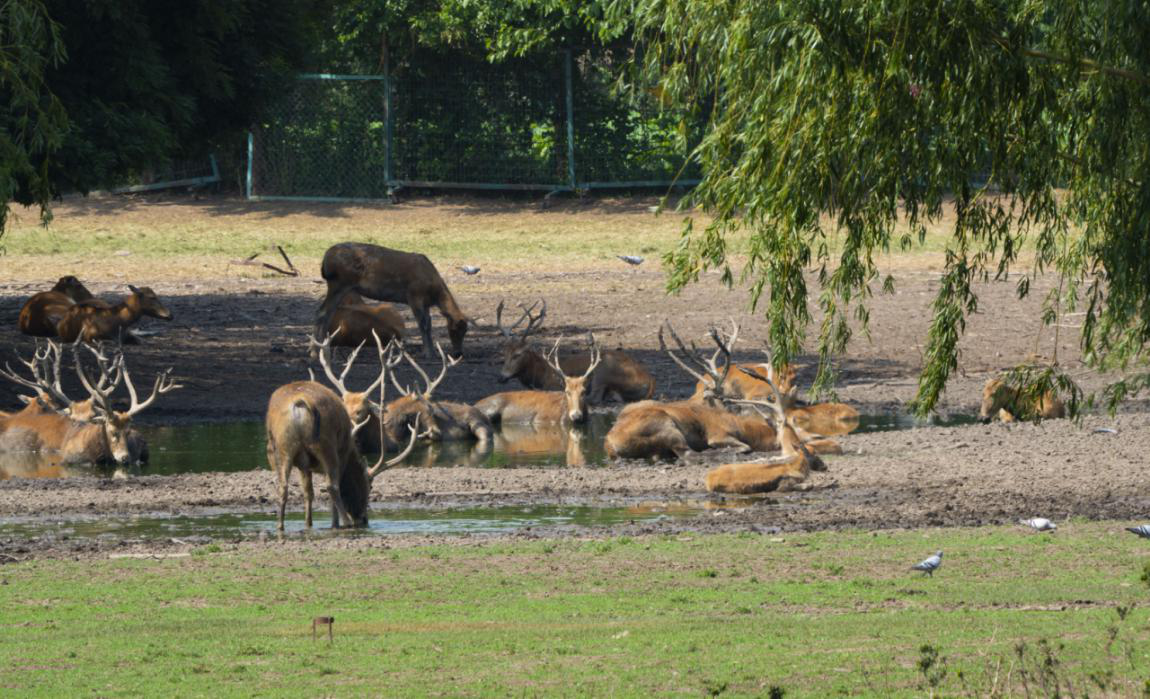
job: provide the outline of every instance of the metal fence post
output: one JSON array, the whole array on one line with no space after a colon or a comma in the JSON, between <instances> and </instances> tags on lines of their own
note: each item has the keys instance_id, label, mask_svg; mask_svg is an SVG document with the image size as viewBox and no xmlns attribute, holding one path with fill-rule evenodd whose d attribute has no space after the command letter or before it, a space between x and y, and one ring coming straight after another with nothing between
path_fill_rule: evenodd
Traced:
<instances>
[{"instance_id":1,"label":"metal fence post","mask_svg":"<svg viewBox=\"0 0 1150 699\"><path fill-rule=\"evenodd\" d=\"M383 80L385 93L384 97L385 123L385 147L386 151L384 167L386 184L390 188L394 182L393 165L393 121L392 88L389 71L384 73Z\"/></svg>"},{"instance_id":2,"label":"metal fence post","mask_svg":"<svg viewBox=\"0 0 1150 699\"><path fill-rule=\"evenodd\" d=\"M250 200L252 198L253 178L253 165L254 137L253 132L249 130L247 144L247 162L245 188L246 199Z\"/></svg>"},{"instance_id":3,"label":"metal fence post","mask_svg":"<svg viewBox=\"0 0 1150 699\"><path fill-rule=\"evenodd\" d=\"M564 52L564 64L566 99L567 143L569 185L573 192L576 187L576 173L574 139L572 76L572 50L568 47Z\"/></svg>"}]
</instances>

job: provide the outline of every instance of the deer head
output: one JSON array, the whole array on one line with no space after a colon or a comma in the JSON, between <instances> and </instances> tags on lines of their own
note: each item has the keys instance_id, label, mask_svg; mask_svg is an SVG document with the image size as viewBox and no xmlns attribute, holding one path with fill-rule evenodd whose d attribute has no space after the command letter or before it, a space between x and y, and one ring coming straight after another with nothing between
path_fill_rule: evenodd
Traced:
<instances>
[{"instance_id":1,"label":"deer head","mask_svg":"<svg viewBox=\"0 0 1150 699\"><path fill-rule=\"evenodd\" d=\"M353 434L369 422L372 416L379 416L382 403L374 403L370 397L377 388L381 389L381 401L383 393L383 386L387 373L387 369L395 366L400 360L396 355L391 342L385 349L378 335L373 330L373 334L381 362L381 371L375 380L363 391L350 391L346 385L346 379L364 343L360 343L350 354L338 377L332 368L331 335L326 336L322 342L316 341L314 337L310 337L309 341L327 378L340 395L346 411L353 424Z\"/></svg>"},{"instance_id":2,"label":"deer head","mask_svg":"<svg viewBox=\"0 0 1150 699\"><path fill-rule=\"evenodd\" d=\"M132 293L134 301L138 308L140 314L164 320L172 320L172 313L161 303L158 297L150 287L146 287L138 288L129 284L129 288Z\"/></svg>"},{"instance_id":3,"label":"deer head","mask_svg":"<svg viewBox=\"0 0 1150 699\"><path fill-rule=\"evenodd\" d=\"M739 331L739 326L731 319L732 331L725 336L715 327L710 328L709 334L717 348L709 359L705 359L692 341L689 349L675 332L669 321L664 324L684 358L680 358L674 351L667 348L663 338L663 326L659 328L658 337L661 350L667 353L674 362L689 374L704 384L704 400L712 403L723 398L727 378L732 365L731 349L735 344ZM719 370L718 361L721 355L724 359L724 367ZM697 370L688 365L688 361L695 365Z\"/></svg>"},{"instance_id":4,"label":"deer head","mask_svg":"<svg viewBox=\"0 0 1150 699\"><path fill-rule=\"evenodd\" d=\"M589 338L591 356L588 367L582 376L576 377L566 376L558 360L558 352L562 338L558 339L553 347L544 357L546 361L564 380L564 389L566 405L566 417L569 422L576 424L584 422L586 418L586 395L587 383L592 374L601 361L601 354L592 334Z\"/></svg>"},{"instance_id":5,"label":"deer head","mask_svg":"<svg viewBox=\"0 0 1150 699\"><path fill-rule=\"evenodd\" d=\"M526 309L522 304L517 304L523 312L520 318L507 329L501 324L501 317L504 306L503 300L498 304L496 312L496 325L506 340L502 349L503 364L498 382L504 383L520 374L526 367L533 349L528 338L540 328L546 316L546 301L541 299ZM541 303L541 310L537 316L532 313ZM516 329L526 321L527 325L520 331Z\"/></svg>"}]
</instances>

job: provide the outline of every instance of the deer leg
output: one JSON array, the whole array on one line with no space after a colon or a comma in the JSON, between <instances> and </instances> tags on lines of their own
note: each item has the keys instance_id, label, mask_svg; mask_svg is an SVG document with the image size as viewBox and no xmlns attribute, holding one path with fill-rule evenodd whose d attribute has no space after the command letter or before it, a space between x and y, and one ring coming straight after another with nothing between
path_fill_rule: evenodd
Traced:
<instances>
[{"instance_id":1,"label":"deer leg","mask_svg":"<svg viewBox=\"0 0 1150 699\"><path fill-rule=\"evenodd\" d=\"M281 532L284 530L285 511L288 498L290 468L290 464L284 469L277 468L277 474L279 477L279 502L278 511L277 530Z\"/></svg>"},{"instance_id":2,"label":"deer leg","mask_svg":"<svg viewBox=\"0 0 1150 699\"><path fill-rule=\"evenodd\" d=\"M752 447L748 444L730 436L717 439L709 439L707 443L708 448L716 449L721 448L734 448L739 453L747 453L753 451Z\"/></svg>"},{"instance_id":3,"label":"deer leg","mask_svg":"<svg viewBox=\"0 0 1150 699\"><path fill-rule=\"evenodd\" d=\"M432 321L429 309L422 304L409 298L409 305L417 321L424 348L424 354L427 359L433 359L433 345L431 332L432 328Z\"/></svg>"},{"instance_id":4,"label":"deer leg","mask_svg":"<svg viewBox=\"0 0 1150 699\"><path fill-rule=\"evenodd\" d=\"M332 502L332 528L340 528L345 525L352 526L354 522L345 508L339 486L343 466L333 447L325 449L319 454L322 470L326 475L328 484L326 489Z\"/></svg>"},{"instance_id":5,"label":"deer leg","mask_svg":"<svg viewBox=\"0 0 1150 699\"><path fill-rule=\"evenodd\" d=\"M309 530L313 525L312 509L313 505L313 490L312 475L310 469L305 466L301 471L301 482L305 496L305 525Z\"/></svg>"}]
</instances>

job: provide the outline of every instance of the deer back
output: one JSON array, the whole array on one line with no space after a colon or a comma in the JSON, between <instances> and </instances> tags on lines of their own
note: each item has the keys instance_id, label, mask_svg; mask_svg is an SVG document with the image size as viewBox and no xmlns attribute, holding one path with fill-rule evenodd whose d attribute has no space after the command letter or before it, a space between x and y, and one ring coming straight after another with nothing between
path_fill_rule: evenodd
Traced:
<instances>
[{"instance_id":1,"label":"deer back","mask_svg":"<svg viewBox=\"0 0 1150 699\"><path fill-rule=\"evenodd\" d=\"M356 347L363 343L371 344L374 340L372 334L373 330L385 344L394 339L403 340L405 332L405 323L401 314L388 304L369 305L365 304L345 304L336 309L328 326L328 333L332 338L331 346Z\"/></svg>"}]
</instances>

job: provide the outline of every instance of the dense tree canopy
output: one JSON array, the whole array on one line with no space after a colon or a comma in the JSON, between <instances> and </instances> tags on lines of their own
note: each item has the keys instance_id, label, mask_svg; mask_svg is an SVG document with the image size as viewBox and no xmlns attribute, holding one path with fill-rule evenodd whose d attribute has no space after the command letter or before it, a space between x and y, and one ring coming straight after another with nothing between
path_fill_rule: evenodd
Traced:
<instances>
[{"instance_id":1,"label":"dense tree canopy","mask_svg":"<svg viewBox=\"0 0 1150 699\"><path fill-rule=\"evenodd\" d=\"M708 0L613 0L607 24L636 23L648 72L661 78L667 96L686 106L718 105L696 154L706 176L690 201L714 215L704 230L687 229L681 247L668 257L671 289L680 289L709 267L721 267L730 283L727 238L740 228L750 232L749 258L741 274L765 309L779 362L797 353L809 321L806 270L818 269L818 302L825 314L819 332L820 382L829 380L828 357L847 346L852 315L866 325L865 299L892 280L881 279L875 257L884 250L915 245L951 199L956 217L930 329L917 407L929 411L957 364L957 345L967 315L978 307L975 282L1018 272L1017 292L1027 294L1032 275L1051 269L1062 279L1047 302L1047 321L1061 308L1085 311L1082 346L1086 360L1096 367L1123 367L1141 355L1150 337L1150 36L1150 5L1127 0L958 0L930 3L908 0L844 3L805 0L712 2ZM1017 270L1019 251L1027 240L1036 247L1033 265ZM1111 399L1146 382L1142 375L1111 387Z\"/></svg>"},{"instance_id":2,"label":"dense tree canopy","mask_svg":"<svg viewBox=\"0 0 1150 699\"><path fill-rule=\"evenodd\" d=\"M6 0L0 3L0 118L0 231L9 201L45 204L54 194L116 184L144 168L158 166L176 155L205 153L208 145L238 134L314 53L328 6L318 0L198 0L194 2L156 3L143 0Z\"/></svg>"}]
</instances>

